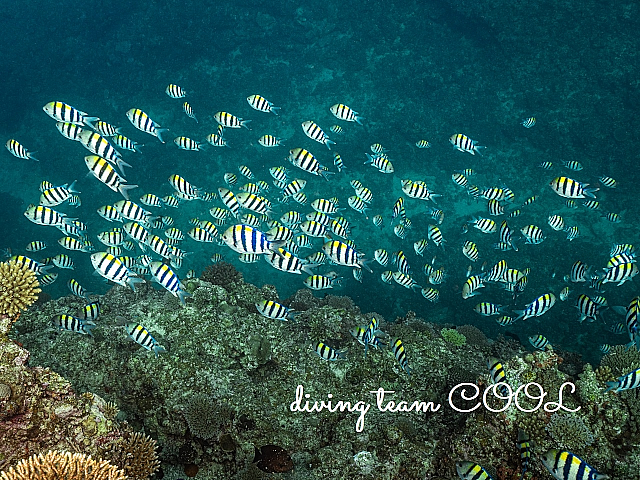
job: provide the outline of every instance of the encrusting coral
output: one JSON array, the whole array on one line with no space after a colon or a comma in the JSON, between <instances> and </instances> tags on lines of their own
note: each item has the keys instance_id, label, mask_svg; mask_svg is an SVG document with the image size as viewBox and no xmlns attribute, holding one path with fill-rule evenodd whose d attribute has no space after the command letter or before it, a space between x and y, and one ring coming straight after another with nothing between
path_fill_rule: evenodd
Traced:
<instances>
[{"instance_id":1,"label":"encrusting coral","mask_svg":"<svg viewBox=\"0 0 640 480\"><path fill-rule=\"evenodd\" d=\"M40 292L39 283L34 272L30 270L27 266L19 265L13 261L0 263L0 317L3 317L1 332L7 333L12 323L16 320L20 313L36 301Z\"/></svg>"},{"instance_id":2,"label":"encrusting coral","mask_svg":"<svg viewBox=\"0 0 640 480\"><path fill-rule=\"evenodd\" d=\"M61 479L70 480L126 480L127 476L118 468L103 460L98 461L94 460L90 456L78 453L50 451L45 454L34 455L21 461L15 466L4 472L0 473L0 479L5 480L57 480Z\"/></svg>"}]
</instances>

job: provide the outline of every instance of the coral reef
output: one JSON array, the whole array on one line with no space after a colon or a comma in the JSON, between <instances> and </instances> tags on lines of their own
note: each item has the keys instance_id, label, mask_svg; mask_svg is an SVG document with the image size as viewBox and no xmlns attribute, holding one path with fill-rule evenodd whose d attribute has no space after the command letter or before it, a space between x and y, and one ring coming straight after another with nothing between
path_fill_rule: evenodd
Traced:
<instances>
[{"instance_id":1,"label":"coral reef","mask_svg":"<svg viewBox=\"0 0 640 480\"><path fill-rule=\"evenodd\" d=\"M107 460L124 472L129 480L146 480L158 470L160 465L156 451L156 441L152 439L148 436L139 432L128 433L104 445L100 450L100 457Z\"/></svg>"},{"instance_id":2,"label":"coral reef","mask_svg":"<svg viewBox=\"0 0 640 480\"><path fill-rule=\"evenodd\" d=\"M217 285L229 290L232 284L242 281L243 275L230 263L222 261L207 266L201 275L200 279L213 285Z\"/></svg>"},{"instance_id":3,"label":"coral reef","mask_svg":"<svg viewBox=\"0 0 640 480\"><path fill-rule=\"evenodd\" d=\"M441 335L445 341L455 346L461 346L467 344L467 338L463 334L459 332L455 329L447 328L443 328L441 331Z\"/></svg>"},{"instance_id":4,"label":"coral reef","mask_svg":"<svg viewBox=\"0 0 640 480\"><path fill-rule=\"evenodd\" d=\"M571 451L576 451L584 447L592 444L594 440L594 436L585 423L581 415L570 413L556 413L552 415L550 420L546 427L548 433L558 446Z\"/></svg>"},{"instance_id":5,"label":"coral reef","mask_svg":"<svg viewBox=\"0 0 640 480\"><path fill-rule=\"evenodd\" d=\"M206 440L210 439L219 434L222 426L232 418L232 413L226 405L220 403L209 395L200 394L191 396L187 401L183 409L184 417L192 434L197 437Z\"/></svg>"},{"instance_id":6,"label":"coral reef","mask_svg":"<svg viewBox=\"0 0 640 480\"><path fill-rule=\"evenodd\" d=\"M295 323L277 321L258 315L253 304L264 298L279 298L273 287L259 289L238 279L229 290L195 279L193 296L184 307L164 292L150 289L141 294L117 286L99 298L104 311L92 343L78 335L42 335L41 327L54 312L78 309L82 301L67 296L22 314L11 334L31 350L31 364L58 370L71 380L76 390L95 393L72 398L99 416L98 428L118 425L120 431L95 432L88 422L80 427L84 435L91 434L83 451L112 462L130 475L132 466L112 452L133 438L132 429L143 430L157 440L165 479L197 473L197 478L262 478L260 468L253 463L255 447L275 445L290 455L294 473L305 478L370 478L369 466L374 465L374 476L381 479L438 477L453 478L455 459L473 459L496 472L497 478L518 478L520 454L515 446L518 427L523 428L542 451L564 442L610 476L622 471L621 463L633 463L638 441L640 413L633 403L632 392L604 393L604 379L585 364L575 375L559 370L564 361L554 350L529 352L512 339L487 340L472 327L464 327L469 339L458 330L430 323L412 312L392 322L380 322L384 338L402 338L411 375L406 374L388 348L370 348L367 353L350 333L354 327L368 324L372 314L364 315L346 298L327 296L321 299L304 289L284 302L298 310ZM564 382L576 384L575 392L565 387L563 403L570 409L582 408L575 416L553 415L541 409L523 412L513 406L496 414L483 407L473 412L455 412L449 405L449 393L459 382L478 386L480 392L491 384L486 364L488 353L501 358L509 385L514 391L528 382L537 382L545 389L547 401L555 401ZM311 402L322 400L371 403L362 432L355 431L359 413L346 411L296 412L289 410L300 384ZM168 353L158 358L128 340L117 324L117 315L137 319L166 342ZM441 405L437 412L395 412L378 410L372 393L382 387L389 392L384 401L423 401ZM346 360L327 362L316 355L312 348L319 340L348 351ZM18 379L0 374L0 383L11 387L9 400L19 407L25 394ZM19 431L7 432L18 440L2 450L7 467L23 456L17 442L24 439ZM588 433L574 428L575 437L560 438L561 423L588 427ZM534 461L530 473L542 477L544 469ZM520 398L520 405L532 409L536 401ZM145 478L152 468L140 468L137 478ZM502 401L490 398L488 405L497 410ZM130 423L115 424L116 414ZM151 460L151 453L134 455ZM72 417L68 429L79 422ZM576 371L577 358L568 372ZM67 432L65 439L79 433Z\"/></svg>"},{"instance_id":7,"label":"coral reef","mask_svg":"<svg viewBox=\"0 0 640 480\"><path fill-rule=\"evenodd\" d=\"M18 264L12 260L12 261L0 263L0 334L6 334L18 315L36 301L40 292L39 283L34 272L30 270L27 266Z\"/></svg>"},{"instance_id":8,"label":"coral reef","mask_svg":"<svg viewBox=\"0 0 640 480\"><path fill-rule=\"evenodd\" d=\"M97 461L86 455L79 453L50 451L45 454L37 454L21 461L15 466L4 472L0 473L0 479L5 480L58 480L62 479L69 480L124 480L128 478L123 471L103 460Z\"/></svg>"},{"instance_id":9,"label":"coral reef","mask_svg":"<svg viewBox=\"0 0 640 480\"><path fill-rule=\"evenodd\" d=\"M489 342L485 334L478 328L472 325L461 325L456 328L456 331L461 334L466 338L466 342L470 345L472 345L482 349L489 347Z\"/></svg>"}]
</instances>

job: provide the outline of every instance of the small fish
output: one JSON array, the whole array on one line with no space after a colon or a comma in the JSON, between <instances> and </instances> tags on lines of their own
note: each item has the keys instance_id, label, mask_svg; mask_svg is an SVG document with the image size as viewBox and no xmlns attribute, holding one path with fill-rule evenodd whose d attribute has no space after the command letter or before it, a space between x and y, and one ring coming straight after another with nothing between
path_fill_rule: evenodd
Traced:
<instances>
[{"instance_id":1,"label":"small fish","mask_svg":"<svg viewBox=\"0 0 640 480\"><path fill-rule=\"evenodd\" d=\"M84 288L80 285L78 281L72 278L67 283L67 285L72 294L82 298L87 298L87 294Z\"/></svg>"},{"instance_id":2,"label":"small fish","mask_svg":"<svg viewBox=\"0 0 640 480\"><path fill-rule=\"evenodd\" d=\"M333 155L334 159L334 165L337 169L340 174L345 167L342 158L338 153L334 153Z\"/></svg>"},{"instance_id":3,"label":"small fish","mask_svg":"<svg viewBox=\"0 0 640 480\"><path fill-rule=\"evenodd\" d=\"M166 351L149 332L144 326L134 322L126 322L124 327L129 337L148 351L153 351L157 359L159 353L162 353ZM122 319L122 316L117 318Z\"/></svg>"},{"instance_id":4,"label":"small fish","mask_svg":"<svg viewBox=\"0 0 640 480\"><path fill-rule=\"evenodd\" d=\"M592 467L577 456L567 451L563 451L552 449L541 455L540 459L544 465L556 480L604 480L610 478L608 475L599 473Z\"/></svg>"},{"instance_id":5,"label":"small fish","mask_svg":"<svg viewBox=\"0 0 640 480\"><path fill-rule=\"evenodd\" d=\"M530 117L522 120L521 125L525 127L525 128L529 128L533 127L536 123L536 118L534 117Z\"/></svg>"},{"instance_id":6,"label":"small fish","mask_svg":"<svg viewBox=\"0 0 640 480\"><path fill-rule=\"evenodd\" d=\"M51 320L52 326L60 330L70 331L85 335L93 336L92 329L97 326L91 322L86 321L74 316L66 314L55 315Z\"/></svg>"},{"instance_id":7,"label":"small fish","mask_svg":"<svg viewBox=\"0 0 640 480\"><path fill-rule=\"evenodd\" d=\"M199 123L193 109L189 103L185 101L183 104L183 110L187 116L193 119L198 123Z\"/></svg>"},{"instance_id":8,"label":"small fish","mask_svg":"<svg viewBox=\"0 0 640 480\"><path fill-rule=\"evenodd\" d=\"M465 135L457 133L451 136L449 140L453 147L459 151L469 153L473 155L477 153L481 156L480 149L483 148L487 148L476 144L476 142Z\"/></svg>"},{"instance_id":9,"label":"small fish","mask_svg":"<svg viewBox=\"0 0 640 480\"><path fill-rule=\"evenodd\" d=\"M410 375L412 369L409 367L408 363L405 348L400 338L393 340L390 346L391 351L403 370L409 375Z\"/></svg>"},{"instance_id":10,"label":"small fish","mask_svg":"<svg viewBox=\"0 0 640 480\"><path fill-rule=\"evenodd\" d=\"M548 341L544 336L540 335L534 335L536 336L531 336L529 337L529 341L533 347L540 350L545 351L550 345Z\"/></svg>"},{"instance_id":11,"label":"small fish","mask_svg":"<svg viewBox=\"0 0 640 480\"><path fill-rule=\"evenodd\" d=\"M179 86L175 84L170 84L165 88L165 93L172 98L176 99L181 98L187 96L187 92Z\"/></svg>"},{"instance_id":12,"label":"small fish","mask_svg":"<svg viewBox=\"0 0 640 480\"><path fill-rule=\"evenodd\" d=\"M544 169L545 170L549 170L553 168L553 163L549 161L544 161L538 165L539 167Z\"/></svg>"},{"instance_id":13,"label":"small fish","mask_svg":"<svg viewBox=\"0 0 640 480\"><path fill-rule=\"evenodd\" d=\"M252 108L259 111L269 113L274 113L276 116L281 107L275 107L273 103L267 100L260 95L250 95L252 96L247 97L247 101Z\"/></svg>"},{"instance_id":14,"label":"small fish","mask_svg":"<svg viewBox=\"0 0 640 480\"><path fill-rule=\"evenodd\" d=\"M550 215L548 218L548 223L551 228L556 231L560 231L564 230L565 226L565 223L563 218L559 215Z\"/></svg>"},{"instance_id":15,"label":"small fish","mask_svg":"<svg viewBox=\"0 0 640 480\"><path fill-rule=\"evenodd\" d=\"M606 355L607 354L611 351L612 346L609 344L601 344L599 347L599 349L602 353Z\"/></svg>"},{"instance_id":16,"label":"small fish","mask_svg":"<svg viewBox=\"0 0 640 480\"><path fill-rule=\"evenodd\" d=\"M517 445L519 449L522 467L522 474L519 480L523 480L525 474L528 469L531 458L535 444L523 430L519 427L518 432Z\"/></svg>"},{"instance_id":17,"label":"small fish","mask_svg":"<svg viewBox=\"0 0 640 480\"><path fill-rule=\"evenodd\" d=\"M125 267L123 263L117 258L115 256L105 252L97 252L91 255L91 261L94 268L98 274L115 283L125 286L129 285L131 289L135 291L135 286L140 283L144 283L144 280L136 276L134 272Z\"/></svg>"},{"instance_id":18,"label":"small fish","mask_svg":"<svg viewBox=\"0 0 640 480\"><path fill-rule=\"evenodd\" d=\"M339 125L332 125L329 129L331 132L336 134L341 135L344 133L344 129Z\"/></svg>"},{"instance_id":19,"label":"small fish","mask_svg":"<svg viewBox=\"0 0 640 480\"><path fill-rule=\"evenodd\" d=\"M280 320L284 321L289 320L293 320L295 313L292 308L288 308L281 304L275 301L269 300L263 300L255 304L256 308L260 314L268 318Z\"/></svg>"},{"instance_id":20,"label":"small fish","mask_svg":"<svg viewBox=\"0 0 640 480\"><path fill-rule=\"evenodd\" d=\"M34 161L39 161L34 155L34 154L30 152L21 144L13 139L9 139L5 145L8 151L17 158L33 160Z\"/></svg>"},{"instance_id":21,"label":"small fish","mask_svg":"<svg viewBox=\"0 0 640 480\"><path fill-rule=\"evenodd\" d=\"M568 169L575 171L579 171L583 170L583 167L581 163L577 161L562 161L563 166Z\"/></svg>"},{"instance_id":22,"label":"small fish","mask_svg":"<svg viewBox=\"0 0 640 480\"><path fill-rule=\"evenodd\" d=\"M81 320L92 322L98 319L101 311L99 301L95 301L85 305L82 309L79 316L83 319Z\"/></svg>"},{"instance_id":23,"label":"small fish","mask_svg":"<svg viewBox=\"0 0 640 480\"><path fill-rule=\"evenodd\" d=\"M359 116L358 112L356 112L346 105L342 104L335 104L329 108L331 112L336 118L349 122L356 122L362 126L363 117Z\"/></svg>"},{"instance_id":24,"label":"small fish","mask_svg":"<svg viewBox=\"0 0 640 480\"><path fill-rule=\"evenodd\" d=\"M139 130L154 136L163 143L165 143L161 135L169 129L160 128L160 124L155 123L143 110L133 108L126 112L127 117L135 128Z\"/></svg>"},{"instance_id":25,"label":"small fish","mask_svg":"<svg viewBox=\"0 0 640 480\"><path fill-rule=\"evenodd\" d=\"M265 134L258 139L258 143L262 146L268 148L274 147L283 146L282 139L278 137L272 136L274 135Z\"/></svg>"},{"instance_id":26,"label":"small fish","mask_svg":"<svg viewBox=\"0 0 640 480\"><path fill-rule=\"evenodd\" d=\"M190 151L199 151L203 150L204 145L190 138L183 136L179 136L174 139L174 142L179 149Z\"/></svg>"},{"instance_id":27,"label":"small fish","mask_svg":"<svg viewBox=\"0 0 640 480\"><path fill-rule=\"evenodd\" d=\"M314 347L314 350L318 356L323 359L329 361L336 361L340 359L345 359L347 351L346 349L340 350L333 349L322 342L318 342Z\"/></svg>"},{"instance_id":28,"label":"small fish","mask_svg":"<svg viewBox=\"0 0 640 480\"><path fill-rule=\"evenodd\" d=\"M44 112L55 120L62 122L67 122L82 126L87 126L92 127L92 122L99 120L98 117L87 116L87 113L81 111L67 104L57 101L59 102L50 102L43 107Z\"/></svg>"},{"instance_id":29,"label":"small fish","mask_svg":"<svg viewBox=\"0 0 640 480\"><path fill-rule=\"evenodd\" d=\"M364 164L368 164L378 169L381 173L390 174L394 172L394 167L390 160L385 156L380 154L372 156L367 153L366 155L368 159Z\"/></svg>"},{"instance_id":30,"label":"small fish","mask_svg":"<svg viewBox=\"0 0 640 480\"><path fill-rule=\"evenodd\" d=\"M526 306L523 310L514 312L519 316L514 320L516 321L521 319L524 320L533 317L537 317L542 315L555 305L556 299L555 295L552 293L547 293L540 296Z\"/></svg>"},{"instance_id":31,"label":"small fish","mask_svg":"<svg viewBox=\"0 0 640 480\"><path fill-rule=\"evenodd\" d=\"M606 176L602 176L598 179L602 185L608 188L616 188L617 186L617 181L614 179L610 177Z\"/></svg>"},{"instance_id":32,"label":"small fish","mask_svg":"<svg viewBox=\"0 0 640 480\"><path fill-rule=\"evenodd\" d=\"M330 150L332 144L336 143L330 140L324 131L313 121L306 121L302 123L302 128L305 134L310 138L322 144L325 144Z\"/></svg>"},{"instance_id":33,"label":"small fish","mask_svg":"<svg viewBox=\"0 0 640 480\"><path fill-rule=\"evenodd\" d=\"M498 359L494 357L490 357L487 361L487 365L489 369L490 378L493 384L506 383L506 376L503 365ZM501 385L499 388L501 394L505 397L509 395L509 390L505 385Z\"/></svg>"},{"instance_id":34,"label":"small fish","mask_svg":"<svg viewBox=\"0 0 640 480\"><path fill-rule=\"evenodd\" d=\"M568 298L571 292L571 291L568 286L566 287L564 287L559 294L559 299L562 301L566 301Z\"/></svg>"},{"instance_id":35,"label":"small fish","mask_svg":"<svg viewBox=\"0 0 640 480\"><path fill-rule=\"evenodd\" d=\"M132 185L126 184L126 180L118 174L108 161L101 157L96 155L90 155L85 157L85 162L90 172L99 180L112 190L121 194L127 201L129 197L128 190L139 187L136 185Z\"/></svg>"},{"instance_id":36,"label":"small fish","mask_svg":"<svg viewBox=\"0 0 640 480\"><path fill-rule=\"evenodd\" d=\"M506 308L501 305L488 302L480 302L474 307L474 311L479 314L483 316L487 316L496 315L503 313L504 308Z\"/></svg>"},{"instance_id":37,"label":"small fish","mask_svg":"<svg viewBox=\"0 0 640 480\"><path fill-rule=\"evenodd\" d=\"M549 183L549 185L553 191L562 197L570 199L581 199L587 196L595 198L594 194L599 188L587 188L589 184L584 184L582 183L567 177L562 176L554 179Z\"/></svg>"},{"instance_id":38,"label":"small fish","mask_svg":"<svg viewBox=\"0 0 640 480\"><path fill-rule=\"evenodd\" d=\"M184 286L181 282L176 273L167 265L161 262L151 262L148 266L149 272L155 281L180 300L181 304L185 306L185 299L192 295L184 290Z\"/></svg>"},{"instance_id":39,"label":"small fish","mask_svg":"<svg viewBox=\"0 0 640 480\"><path fill-rule=\"evenodd\" d=\"M456 462L456 470L461 480L493 480L493 477L481 466L475 463L466 461L462 461L460 462Z\"/></svg>"},{"instance_id":40,"label":"small fish","mask_svg":"<svg viewBox=\"0 0 640 480\"><path fill-rule=\"evenodd\" d=\"M429 141L422 139L416 142L416 147L420 149L424 149L431 148L431 144Z\"/></svg>"}]
</instances>

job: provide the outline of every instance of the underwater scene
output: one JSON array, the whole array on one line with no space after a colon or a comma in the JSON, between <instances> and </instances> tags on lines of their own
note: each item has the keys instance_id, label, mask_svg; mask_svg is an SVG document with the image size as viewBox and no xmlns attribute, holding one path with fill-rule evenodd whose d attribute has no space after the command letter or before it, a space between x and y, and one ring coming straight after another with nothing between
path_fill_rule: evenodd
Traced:
<instances>
[{"instance_id":1,"label":"underwater scene","mask_svg":"<svg viewBox=\"0 0 640 480\"><path fill-rule=\"evenodd\" d=\"M639 2L475 2L456 0L342 4L337 2L187 2L87 3L18 2L3 6L0 90L1 178L0 199L0 479L215 479L640 480L640 293L637 276L640 113Z\"/></svg>"}]
</instances>

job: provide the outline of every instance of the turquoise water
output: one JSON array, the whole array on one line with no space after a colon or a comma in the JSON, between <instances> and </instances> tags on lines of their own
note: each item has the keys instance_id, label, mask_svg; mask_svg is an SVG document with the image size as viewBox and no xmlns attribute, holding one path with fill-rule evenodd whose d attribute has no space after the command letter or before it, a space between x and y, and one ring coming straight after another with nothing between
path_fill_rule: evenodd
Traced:
<instances>
[{"instance_id":1,"label":"turquoise water","mask_svg":"<svg viewBox=\"0 0 640 480\"><path fill-rule=\"evenodd\" d=\"M88 254L65 251L55 243L63 235L53 228L31 224L21 214L29 203L38 201L41 180L59 185L77 180L83 206L57 208L88 224L88 237L101 249L95 235L114 226L96 215L96 208L122 199L86 172L83 147L62 137L41 107L51 101L62 101L120 127L129 138L145 144L142 154L124 152L128 182L139 186L130 197L136 201L143 193L171 194L167 179L174 172L209 192L224 184L222 176L244 163L259 179L271 182L267 168L284 164L294 177L306 179L308 200L337 196L354 228L353 240L368 259L376 248L406 251L417 283L427 286L421 267L434 256L447 273L438 304L430 304L417 293L380 281L382 267L372 264L374 275L365 272L363 285L354 281L348 268L325 266L345 277L344 286L329 293L351 296L364 311L379 311L389 322L411 310L427 320L479 326L492 336L509 331L523 339L540 332L558 347L584 354L591 361L599 359L599 343L624 344L628 337L609 334L608 326L623 319L610 311L595 323L579 325L574 304L577 293L596 294L585 285L572 286L573 294L542 317L501 329L492 318L480 317L472 310L477 301L491 301L519 309L546 291L558 294L573 263L578 259L600 271L606 264L612 243L637 243L637 113L640 96L635 60L638 4L551 3L432 3L357 5L279 3L192 3L157 5L8 5L2 20L5 40L0 59L6 69L0 80L0 132L4 141L13 137L38 155L39 163L14 158L5 151L0 157L3 172L0 246L20 255L31 240L46 240L51 246L33 257L70 253L76 264L75 271L60 271L58 281L44 290L55 297L67 294L66 281L73 276L89 291L103 294L109 287L94 275ZM478 171L472 182L482 187L507 185L516 195L513 209L533 194L540 198L508 223L515 232L530 222L541 227L548 238L540 245L521 245L518 253L492 250L498 234L485 235L472 228L464 236L460 229L472 215L486 215L486 202L477 202L451 181L451 173L465 167ZM446 213L442 228L446 249L431 248L422 259L413 253L412 242L427 236L426 201L404 198L413 227L404 241L396 237L388 223L394 201L402 194L400 179L424 180L439 195L438 205ZM530 268L529 284L517 300L494 285L484 288L480 296L463 301L460 294L470 262L460 253L463 240L474 240L489 268L503 257L512 268ZM235 264L251 284L274 283L283 299L302 287L302 277L275 271L264 262L245 266L229 248L199 244L189 239L181 247L191 252L178 275L193 267L200 274L216 251ZM332 151L303 135L300 123L312 119L325 129L340 123L344 135L329 134L348 169L326 181L293 168L285 159L290 148L305 147L333 172ZM596 194L604 211L622 213L623 223L613 224L580 205L573 211L546 184L561 174L595 186L602 174L618 180L617 190L602 188ZM179 151L170 140L181 134L202 142L216 127L213 114L221 109L251 121L251 130L226 130L230 148L193 152ZM371 215L382 214L386 225L382 231L347 205L351 179L358 179L374 193ZM169 131L166 144L133 128L124 115L131 108L140 108ZM190 217L208 218L207 209L221 204L195 201L167 211L186 233ZM362 163L371 143L385 145L396 170L387 176ZM638 291L632 280L619 287L607 283L604 294L610 305L626 305ZM561 213L569 225L578 225L582 235L571 243L545 223L549 214ZM487 147L479 157L451 149L448 137L461 132ZM330 115L329 106L344 102L365 117L364 126L342 122ZM192 93L187 98L199 119L197 124L182 112L182 100L170 99L163 91L172 82ZM282 108L279 116L252 110L245 98L258 93ZM256 141L265 132L284 138L285 147L264 150ZM560 166L562 161L581 161L585 169L576 173ZM431 141L432 149L418 150L414 143L422 138ZM533 115L538 121L527 130L519 122ZM537 167L543 160L555 163L549 172ZM274 207L277 217L296 205ZM267 196L275 203L275 187Z\"/></svg>"}]
</instances>

